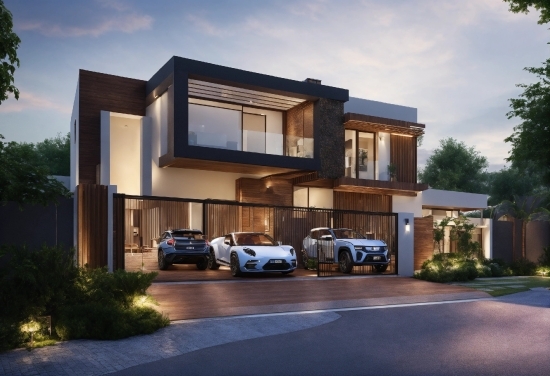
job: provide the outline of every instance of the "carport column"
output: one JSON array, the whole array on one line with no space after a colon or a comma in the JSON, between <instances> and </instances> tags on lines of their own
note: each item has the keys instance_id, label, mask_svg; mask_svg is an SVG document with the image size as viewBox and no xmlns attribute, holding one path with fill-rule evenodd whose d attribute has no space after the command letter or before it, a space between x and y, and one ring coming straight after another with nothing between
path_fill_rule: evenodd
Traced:
<instances>
[{"instance_id":1,"label":"carport column","mask_svg":"<svg viewBox=\"0 0 550 376\"><path fill-rule=\"evenodd\" d=\"M114 256L113 246L114 228L114 219L113 206L114 194L117 193L117 185L109 185L107 188L107 249L107 253L108 257L107 264L109 272L113 272Z\"/></svg>"},{"instance_id":2,"label":"carport column","mask_svg":"<svg viewBox=\"0 0 550 376\"><path fill-rule=\"evenodd\" d=\"M142 196L148 196L152 195L152 132L152 118L146 116L141 119L141 167L140 185Z\"/></svg>"},{"instance_id":3,"label":"carport column","mask_svg":"<svg viewBox=\"0 0 550 376\"><path fill-rule=\"evenodd\" d=\"M396 230L398 239L398 267L397 274L404 276L412 276L414 273L414 217L413 213L398 213L397 226Z\"/></svg>"}]
</instances>

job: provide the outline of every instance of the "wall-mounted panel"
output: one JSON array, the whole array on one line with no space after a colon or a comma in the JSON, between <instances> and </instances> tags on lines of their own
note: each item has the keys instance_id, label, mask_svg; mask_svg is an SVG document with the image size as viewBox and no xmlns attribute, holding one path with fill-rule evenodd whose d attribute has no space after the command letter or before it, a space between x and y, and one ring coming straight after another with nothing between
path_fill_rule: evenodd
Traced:
<instances>
[{"instance_id":1,"label":"wall-mounted panel","mask_svg":"<svg viewBox=\"0 0 550 376\"><path fill-rule=\"evenodd\" d=\"M391 134L390 139L391 144L390 151L390 163L396 166L396 177L397 181L411 183L417 183L417 143L415 137L411 137L395 135Z\"/></svg>"}]
</instances>

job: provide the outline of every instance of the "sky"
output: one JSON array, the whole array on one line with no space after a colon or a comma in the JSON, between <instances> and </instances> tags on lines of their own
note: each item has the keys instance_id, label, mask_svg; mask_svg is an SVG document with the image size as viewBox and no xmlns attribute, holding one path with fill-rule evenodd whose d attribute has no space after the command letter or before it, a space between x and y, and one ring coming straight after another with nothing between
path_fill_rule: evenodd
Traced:
<instances>
[{"instance_id":1,"label":"sky","mask_svg":"<svg viewBox=\"0 0 550 376\"><path fill-rule=\"evenodd\" d=\"M6 141L37 142L69 132L71 115L79 69L83 69L146 80L174 55L207 62L301 81L308 77L321 79L323 84L348 89L351 96L418 108L418 122L426 125L426 133L418 154L420 168L443 138L452 137L474 148L489 160L489 172L503 168L511 146L503 140L512 133L520 119L507 119L510 98L517 98L522 91L516 84L535 82L536 77L524 71L524 67L540 66L549 56L549 25L537 25L539 13L515 14L508 11L508 4L500 0L389 0L337 1L321 0L263 1L63 0L3 0L14 17L14 30L22 40L18 53L21 63L15 74L15 84L21 92L18 102L13 97L0 104L0 132Z\"/></svg>"}]
</instances>

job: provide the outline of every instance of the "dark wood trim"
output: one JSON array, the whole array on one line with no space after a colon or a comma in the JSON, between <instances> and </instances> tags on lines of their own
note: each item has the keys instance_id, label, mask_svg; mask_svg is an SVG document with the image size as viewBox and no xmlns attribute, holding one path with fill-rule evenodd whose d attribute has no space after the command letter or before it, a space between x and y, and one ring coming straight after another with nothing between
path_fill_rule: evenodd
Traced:
<instances>
[{"instance_id":1,"label":"dark wood trim","mask_svg":"<svg viewBox=\"0 0 550 376\"><path fill-rule=\"evenodd\" d=\"M79 266L88 266L92 268L102 267L107 265L107 239L108 235L107 228L107 197L108 195L107 186L91 184L81 184L76 187L77 211L77 260Z\"/></svg>"},{"instance_id":2,"label":"dark wood trim","mask_svg":"<svg viewBox=\"0 0 550 376\"><path fill-rule=\"evenodd\" d=\"M334 183L334 190L337 191L358 192L363 193L373 193L393 195L408 196L415 197L417 193L428 189L428 185L424 184L401 182L396 182L376 180L357 179L346 177L341 177L343 178L336 179Z\"/></svg>"},{"instance_id":3,"label":"dark wood trim","mask_svg":"<svg viewBox=\"0 0 550 376\"><path fill-rule=\"evenodd\" d=\"M145 116L145 81L94 72L83 70L79 70L79 119L77 123L79 136L79 180L78 184L96 184L96 167L100 162L100 111L106 111L141 116Z\"/></svg>"},{"instance_id":4,"label":"dark wood trim","mask_svg":"<svg viewBox=\"0 0 550 376\"><path fill-rule=\"evenodd\" d=\"M210 160L186 158L173 158L168 155L164 155L159 158L159 166L165 168L175 168L194 169L212 171L229 172L256 175L268 175L288 173L293 173L302 170L288 168L267 166L218 161Z\"/></svg>"},{"instance_id":5,"label":"dark wood trim","mask_svg":"<svg viewBox=\"0 0 550 376\"><path fill-rule=\"evenodd\" d=\"M402 182L413 183L417 183L417 152L416 137L407 137L392 134L390 137L390 162L397 167L396 176L397 181Z\"/></svg>"}]
</instances>

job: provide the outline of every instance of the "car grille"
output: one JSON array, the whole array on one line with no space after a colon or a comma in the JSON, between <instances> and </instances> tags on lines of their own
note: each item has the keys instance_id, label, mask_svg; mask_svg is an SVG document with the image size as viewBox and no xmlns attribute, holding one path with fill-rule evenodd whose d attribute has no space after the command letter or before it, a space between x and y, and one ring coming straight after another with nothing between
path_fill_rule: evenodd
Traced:
<instances>
[{"instance_id":1,"label":"car grille","mask_svg":"<svg viewBox=\"0 0 550 376\"><path fill-rule=\"evenodd\" d=\"M270 262L273 260L270 260L263 266L263 270L269 271L276 270L287 270L291 268L290 264L284 260L283 261L282 263L274 263Z\"/></svg>"}]
</instances>

